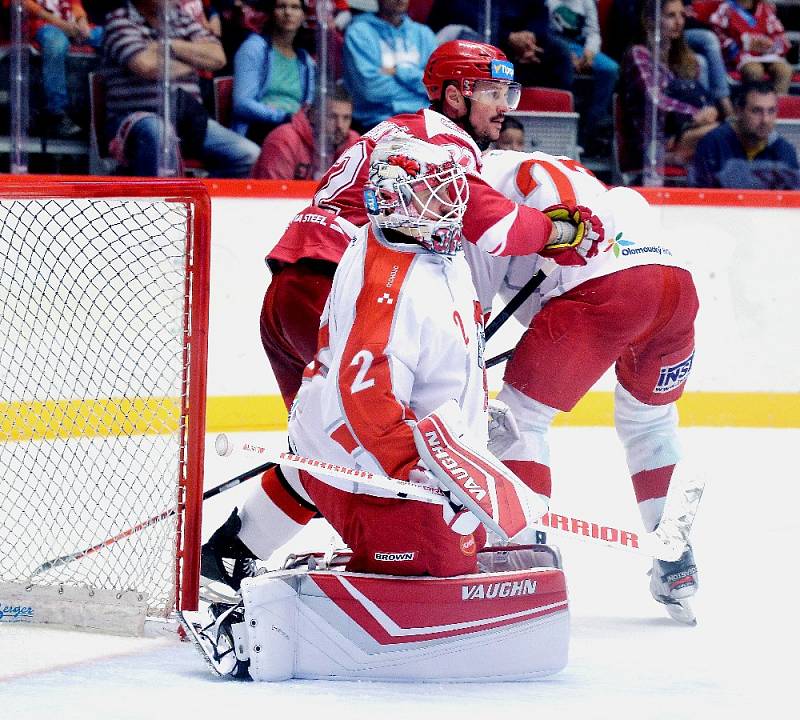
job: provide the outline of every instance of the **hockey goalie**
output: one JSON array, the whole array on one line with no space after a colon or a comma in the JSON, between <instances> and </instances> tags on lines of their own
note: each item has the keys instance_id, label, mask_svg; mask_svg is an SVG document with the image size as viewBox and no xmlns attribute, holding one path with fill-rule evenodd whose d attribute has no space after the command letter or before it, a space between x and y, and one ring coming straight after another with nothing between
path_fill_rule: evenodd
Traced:
<instances>
[{"instance_id":1,"label":"hockey goalie","mask_svg":"<svg viewBox=\"0 0 800 720\"><path fill-rule=\"evenodd\" d=\"M349 548L337 557L312 557L290 563L285 569L251 577L239 574L241 602L211 604L209 618L183 613L185 627L214 670L221 675L274 681L296 677L418 681L513 680L538 677L560 671L567 662L569 623L566 587L557 549L533 543L532 525L547 509L543 501L486 449L518 437L513 417L504 407L489 411L483 356L483 319L461 246L461 226L469 192L464 171L447 149L401 134L380 141L371 155L369 181L363 194L371 223L360 230L339 263L321 323L316 360L309 367L289 418L289 437L293 453L436 488L450 499L445 505L367 494L355 483L340 482L315 471L279 469L282 481L332 525ZM264 558L285 539L263 494L217 532L226 535L228 558L244 550Z\"/></svg>"}]
</instances>

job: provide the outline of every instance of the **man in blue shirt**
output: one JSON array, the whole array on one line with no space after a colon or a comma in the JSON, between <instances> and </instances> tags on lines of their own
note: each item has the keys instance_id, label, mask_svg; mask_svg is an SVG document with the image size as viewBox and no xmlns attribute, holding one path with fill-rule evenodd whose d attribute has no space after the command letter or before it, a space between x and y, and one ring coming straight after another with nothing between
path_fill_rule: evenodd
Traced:
<instances>
[{"instance_id":1,"label":"man in blue shirt","mask_svg":"<svg viewBox=\"0 0 800 720\"><path fill-rule=\"evenodd\" d=\"M787 190L800 188L800 175L797 156L794 147L775 132L777 113L777 96L771 84L765 80L744 84L734 98L734 117L706 135L699 142L690 170L690 184L696 187Z\"/></svg>"},{"instance_id":2,"label":"man in blue shirt","mask_svg":"<svg viewBox=\"0 0 800 720\"><path fill-rule=\"evenodd\" d=\"M386 118L402 113L412 113L428 105L428 95L422 83L423 71L429 56L436 46L435 36L428 26L412 21L407 15L409 0L379 0L377 13L366 13L355 18L347 29L344 47L345 82L353 98L353 121L363 132L370 129Z\"/></svg>"}]
</instances>

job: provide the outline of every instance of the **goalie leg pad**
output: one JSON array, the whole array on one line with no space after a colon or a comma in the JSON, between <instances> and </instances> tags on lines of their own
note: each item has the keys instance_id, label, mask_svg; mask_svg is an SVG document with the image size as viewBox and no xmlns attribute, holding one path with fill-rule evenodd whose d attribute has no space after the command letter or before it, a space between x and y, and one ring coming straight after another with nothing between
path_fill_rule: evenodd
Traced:
<instances>
[{"instance_id":1,"label":"goalie leg pad","mask_svg":"<svg viewBox=\"0 0 800 720\"><path fill-rule=\"evenodd\" d=\"M243 584L246 654L250 659L249 672L253 679L271 681L290 678L433 682L522 680L550 675L564 668L568 657L569 617L564 572L553 567L524 570L444 578L383 576L336 571L278 571L247 580Z\"/></svg>"},{"instance_id":2,"label":"goalie leg pad","mask_svg":"<svg viewBox=\"0 0 800 720\"><path fill-rule=\"evenodd\" d=\"M488 528L506 541L533 523L547 511L547 505L509 469L485 450L481 451L469 442L465 436L458 406L452 400L419 421L413 431L416 447L428 469L447 490Z\"/></svg>"}]
</instances>

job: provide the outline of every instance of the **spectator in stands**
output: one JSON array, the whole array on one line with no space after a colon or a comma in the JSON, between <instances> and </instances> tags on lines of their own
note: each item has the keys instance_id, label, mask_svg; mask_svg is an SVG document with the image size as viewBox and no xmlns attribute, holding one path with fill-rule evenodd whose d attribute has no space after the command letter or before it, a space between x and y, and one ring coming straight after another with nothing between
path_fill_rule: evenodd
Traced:
<instances>
[{"instance_id":1,"label":"spectator in stands","mask_svg":"<svg viewBox=\"0 0 800 720\"><path fill-rule=\"evenodd\" d=\"M788 94L793 72L785 57L790 47L782 25L771 3L760 0L728 0L721 3L711 15L709 21L720 37L723 53L730 71L740 71L743 82L766 79L771 79L778 94Z\"/></svg>"},{"instance_id":2,"label":"spectator in stands","mask_svg":"<svg viewBox=\"0 0 800 720\"><path fill-rule=\"evenodd\" d=\"M708 93L698 81L698 63L684 36L684 9L682 0L662 0L660 14L661 30L660 59L654 60L651 50L655 45L654 16L660 0L646 0L642 13L642 43L632 46L623 60L623 131L632 148L631 154L643 158L644 138L649 132L644 120L648 114L648 98L656 97L658 126L663 147L665 163L671 165L686 165L693 155L699 139L718 125L719 113Z\"/></svg>"},{"instance_id":3,"label":"spectator in stands","mask_svg":"<svg viewBox=\"0 0 800 720\"><path fill-rule=\"evenodd\" d=\"M501 47L515 65L515 77L523 86L540 86L571 90L573 85L574 69L569 50L553 37L546 0L496 0L492 6L492 13L488 25L491 30L491 43ZM475 0L435 0L427 23L436 31L440 42L452 39L484 40L483 32L487 24L485 14L485 3Z\"/></svg>"},{"instance_id":4,"label":"spectator in stands","mask_svg":"<svg viewBox=\"0 0 800 720\"><path fill-rule=\"evenodd\" d=\"M685 36L690 48L696 53L700 62L699 81L707 89L717 105L722 119L732 114L733 108L730 98L730 84L719 38L708 21L711 12L717 3L704 0L694 4L691 0L683 0L686 12Z\"/></svg>"},{"instance_id":5,"label":"spectator in stands","mask_svg":"<svg viewBox=\"0 0 800 720\"><path fill-rule=\"evenodd\" d=\"M686 21L684 33L689 46L696 54L699 62L698 80L708 91L711 98L715 100L722 117L726 117L733 112L730 97L729 78L718 37L708 22L710 14L718 4L718 0L701 0L695 4L690 0L683 0L686 11ZM640 31L643 0L612 0L603 41L604 51L616 60L621 61L629 47L632 38L636 38Z\"/></svg>"},{"instance_id":6,"label":"spectator in stands","mask_svg":"<svg viewBox=\"0 0 800 720\"><path fill-rule=\"evenodd\" d=\"M619 64L601 51L601 40L596 0L547 0L554 36L566 46L570 54L576 72L593 76L591 99L581 114L580 131L580 142L588 155L607 154L611 124L611 101L619 74Z\"/></svg>"},{"instance_id":7,"label":"spectator in stands","mask_svg":"<svg viewBox=\"0 0 800 720\"><path fill-rule=\"evenodd\" d=\"M80 0L25 0L24 5L31 19L30 32L32 38L40 45L42 57L42 81L45 109L45 133L64 138L75 137L83 131L67 114L69 102L66 68L67 56L71 45L88 45L94 48L101 48L103 39L103 28L91 25Z\"/></svg>"},{"instance_id":8,"label":"spectator in stands","mask_svg":"<svg viewBox=\"0 0 800 720\"><path fill-rule=\"evenodd\" d=\"M179 0L180 6L190 17L216 37L221 39L222 31L221 16L211 0Z\"/></svg>"},{"instance_id":9,"label":"spectator in stands","mask_svg":"<svg viewBox=\"0 0 800 720\"><path fill-rule=\"evenodd\" d=\"M262 34L253 33L242 43L234 58L233 109L233 129L260 145L269 132L279 125L290 121L293 115L303 107L312 103L314 98L316 65L309 51L310 41L302 30L305 18L305 6L303 0L265 0L266 20Z\"/></svg>"},{"instance_id":10,"label":"spectator in stands","mask_svg":"<svg viewBox=\"0 0 800 720\"><path fill-rule=\"evenodd\" d=\"M320 169L316 161L317 140L316 133L319 126L319 111L316 105L308 110L303 109L294 115L290 123L283 124L269 134L263 144L260 156L253 169L252 177L263 179L292 179L305 180L319 177L339 156L359 139L359 135L351 129L352 115L352 100L343 86L335 86L327 94L326 128L328 142L327 165Z\"/></svg>"},{"instance_id":11,"label":"spectator in stands","mask_svg":"<svg viewBox=\"0 0 800 720\"><path fill-rule=\"evenodd\" d=\"M219 13L209 0L178 0L180 6L191 18L217 38L220 39L222 34L221 18ZM202 69L198 74L203 102L207 108L213 108L213 79L214 73Z\"/></svg>"},{"instance_id":12,"label":"spectator in stands","mask_svg":"<svg viewBox=\"0 0 800 720\"><path fill-rule=\"evenodd\" d=\"M361 131L366 131L385 119L396 114L414 112L428 105L428 95L422 83L423 71L429 56L436 46L434 35L429 27L411 20L407 14L409 0L378 0L378 12L366 13L354 18L346 30L344 48L344 80L353 98L354 125Z\"/></svg>"},{"instance_id":13,"label":"spectator in stands","mask_svg":"<svg viewBox=\"0 0 800 720\"><path fill-rule=\"evenodd\" d=\"M154 176L158 172L161 141L165 128L163 119L159 115L161 107L161 0L131 0L107 15L104 57L107 65L107 137L113 138L110 147L113 155L135 175ZM247 177L259 153L259 146L209 118L200 101L197 70L218 70L226 61L220 42L208 31L195 22L175 4L169 8L168 23L171 55L170 70L173 91L171 97L173 126L169 128L173 157L177 158L178 140L184 157L201 159L212 175L220 177Z\"/></svg>"},{"instance_id":14,"label":"spectator in stands","mask_svg":"<svg viewBox=\"0 0 800 720\"><path fill-rule=\"evenodd\" d=\"M503 121L498 139L494 144L494 149L504 150L525 151L525 138L523 125L517 120L510 116L506 116Z\"/></svg>"},{"instance_id":15,"label":"spectator in stands","mask_svg":"<svg viewBox=\"0 0 800 720\"><path fill-rule=\"evenodd\" d=\"M699 187L709 187L787 190L800 188L800 177L796 152L793 146L775 132L777 113L777 95L772 85L764 80L742 84L736 93L733 118L705 136L698 144L690 172L690 184Z\"/></svg>"},{"instance_id":16,"label":"spectator in stands","mask_svg":"<svg viewBox=\"0 0 800 720\"><path fill-rule=\"evenodd\" d=\"M263 0L216 0L221 20L222 33L221 38L226 57L226 65L221 74L233 75L233 60L238 50L244 41L252 33L261 33L266 21Z\"/></svg>"}]
</instances>

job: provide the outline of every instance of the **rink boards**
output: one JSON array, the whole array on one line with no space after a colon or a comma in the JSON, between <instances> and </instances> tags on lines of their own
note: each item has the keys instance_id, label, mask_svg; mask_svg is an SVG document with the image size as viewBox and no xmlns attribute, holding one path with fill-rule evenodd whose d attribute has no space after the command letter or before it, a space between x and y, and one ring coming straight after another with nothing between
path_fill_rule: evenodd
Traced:
<instances>
[{"instance_id":1,"label":"rink boards","mask_svg":"<svg viewBox=\"0 0 800 720\"><path fill-rule=\"evenodd\" d=\"M685 396L679 404L683 426L800 427L800 406L796 393L800 383L800 365L793 360L800 347L800 324L794 319L799 298L795 279L800 276L800 255L786 250L786 235L800 220L800 193L781 193L681 190L651 190L643 192L659 208L664 225L671 231L676 250L688 259L702 304L696 325L697 352ZM257 317L270 276L263 260L292 216L308 203L314 185L307 183L213 181L209 186L212 196L212 287L210 332L208 430L212 432L282 429L287 416L261 347ZM582 425L611 425L614 372L608 372L570 414L561 414L555 424ZM488 343L487 358L512 347L522 328L512 320ZM489 373L490 389L497 392L502 381L502 365Z\"/></svg>"}]
</instances>

